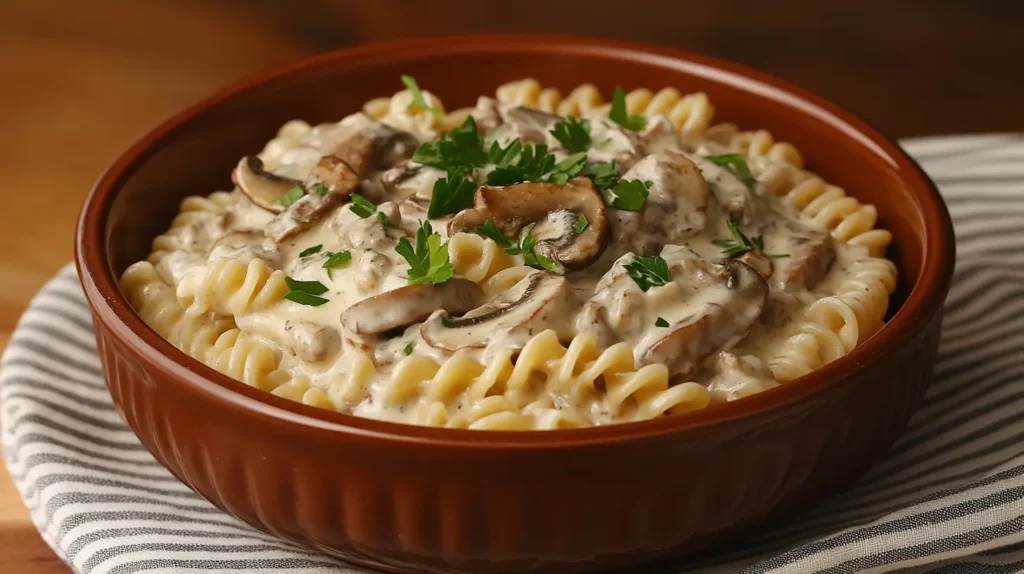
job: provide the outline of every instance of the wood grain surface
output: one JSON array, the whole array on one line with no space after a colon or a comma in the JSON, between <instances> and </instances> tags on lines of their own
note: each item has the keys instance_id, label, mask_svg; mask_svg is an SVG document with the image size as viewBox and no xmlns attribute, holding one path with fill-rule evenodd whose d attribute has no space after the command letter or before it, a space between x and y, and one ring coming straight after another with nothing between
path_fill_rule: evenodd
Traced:
<instances>
[{"instance_id":1,"label":"wood grain surface","mask_svg":"<svg viewBox=\"0 0 1024 574\"><path fill-rule=\"evenodd\" d=\"M989 131L1024 131L1024 79L1019 63L1024 2L777 2L526 1L514 3L449 1L405 2L399 0L276 2L272 0L236 1L63 2L58 0L0 1L0 163L5 204L0 213L0 346L5 345L21 311L38 288L71 258L74 220L92 181L123 147L150 127L184 105L239 77L314 53L355 44L422 35L504 31L565 32L632 39L700 51L746 63L803 85L853 110L893 137ZM0 466L0 572L25 574L69 571L37 535L9 477Z\"/></svg>"}]
</instances>

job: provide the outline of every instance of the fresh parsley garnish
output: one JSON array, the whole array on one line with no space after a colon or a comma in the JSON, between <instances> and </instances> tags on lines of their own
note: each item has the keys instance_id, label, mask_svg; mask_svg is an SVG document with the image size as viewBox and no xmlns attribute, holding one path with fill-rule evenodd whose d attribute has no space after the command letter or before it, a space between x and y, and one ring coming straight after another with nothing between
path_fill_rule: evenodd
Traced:
<instances>
[{"instance_id":1,"label":"fresh parsley garnish","mask_svg":"<svg viewBox=\"0 0 1024 574\"><path fill-rule=\"evenodd\" d=\"M668 284L671 280L666 260L659 256L648 257L638 256L634 256L633 260L624 266L627 273L640 288L644 293L652 287L662 286Z\"/></svg>"},{"instance_id":2,"label":"fresh parsley garnish","mask_svg":"<svg viewBox=\"0 0 1024 574\"><path fill-rule=\"evenodd\" d=\"M607 206L616 209L627 211L642 211L645 207L648 196L651 183L638 180L619 180L613 187L603 190L602 195Z\"/></svg>"},{"instance_id":3,"label":"fresh parsley garnish","mask_svg":"<svg viewBox=\"0 0 1024 574\"><path fill-rule=\"evenodd\" d=\"M462 172L449 170L445 178L440 178L435 181L429 206L427 216L431 219L458 212L474 205L474 194L478 186L464 176Z\"/></svg>"},{"instance_id":4,"label":"fresh parsley garnish","mask_svg":"<svg viewBox=\"0 0 1024 574\"><path fill-rule=\"evenodd\" d=\"M299 253L299 257L302 258L318 253L322 250L322 244L317 244L319 245L312 246L306 249Z\"/></svg>"},{"instance_id":5,"label":"fresh parsley garnish","mask_svg":"<svg viewBox=\"0 0 1024 574\"><path fill-rule=\"evenodd\" d=\"M582 172L586 165L586 152L579 152L568 156L567 158L556 164L552 170L544 176L544 181L559 185L563 185L570 179L576 176Z\"/></svg>"},{"instance_id":6,"label":"fresh parsley garnish","mask_svg":"<svg viewBox=\"0 0 1024 574\"><path fill-rule=\"evenodd\" d=\"M442 244L440 235L433 232L429 221L424 221L416 235L416 243L415 248L405 237L401 238L395 249L409 264L408 283L413 284L429 282L435 284L442 283L451 278L454 274L453 266L449 259L447 242Z\"/></svg>"},{"instance_id":7,"label":"fresh parsley garnish","mask_svg":"<svg viewBox=\"0 0 1024 574\"><path fill-rule=\"evenodd\" d=\"M569 179L581 173L586 165L586 152L574 153L556 164L556 157L548 151L548 146L544 144L522 146L522 149L514 163L505 155L503 165L499 164L487 177L487 184L493 186L506 186L524 182L548 182L563 186Z\"/></svg>"},{"instance_id":8,"label":"fresh parsley garnish","mask_svg":"<svg viewBox=\"0 0 1024 574\"><path fill-rule=\"evenodd\" d=\"M626 129L635 132L644 128L646 124L646 118L641 115L628 115L626 107L625 96L625 92L621 86L617 86L614 91L609 115L609 119Z\"/></svg>"},{"instance_id":9,"label":"fresh parsley garnish","mask_svg":"<svg viewBox=\"0 0 1024 574\"><path fill-rule=\"evenodd\" d=\"M518 245L506 249L506 253L510 255L522 254L527 265L535 268L547 270L555 270L557 267L553 261L545 256L534 252L535 244L535 240L531 234L536 223L530 223L521 229Z\"/></svg>"},{"instance_id":10,"label":"fresh parsley garnish","mask_svg":"<svg viewBox=\"0 0 1024 574\"><path fill-rule=\"evenodd\" d=\"M333 279L332 274L333 269L345 267L352 259L351 251L332 252L325 252L326 259L322 267L328 270L328 276Z\"/></svg>"},{"instance_id":11,"label":"fresh parsley garnish","mask_svg":"<svg viewBox=\"0 0 1024 574\"><path fill-rule=\"evenodd\" d=\"M462 125L443 134L439 140L423 143L416 151L412 158L413 162L445 170L461 169L466 171L483 166L488 162L488 153L484 150L483 142L478 133L474 118L470 115Z\"/></svg>"},{"instance_id":12,"label":"fresh parsley garnish","mask_svg":"<svg viewBox=\"0 0 1024 574\"><path fill-rule=\"evenodd\" d=\"M763 236L758 236L751 238L747 236L740 230L738 226L740 219L736 214L726 221L727 227L732 237L731 239L713 239L712 243L721 248L725 257L732 258L739 257L755 249L764 250Z\"/></svg>"},{"instance_id":13,"label":"fresh parsley garnish","mask_svg":"<svg viewBox=\"0 0 1024 574\"><path fill-rule=\"evenodd\" d=\"M585 215L581 214L577 217L573 228L576 235L580 234L589 227L590 222Z\"/></svg>"},{"instance_id":14,"label":"fresh parsley garnish","mask_svg":"<svg viewBox=\"0 0 1024 574\"><path fill-rule=\"evenodd\" d=\"M502 231L490 220L486 220L483 224L475 228L475 232L480 235L492 239L499 245L503 247L512 247L512 241L502 233Z\"/></svg>"},{"instance_id":15,"label":"fresh parsley garnish","mask_svg":"<svg viewBox=\"0 0 1024 574\"><path fill-rule=\"evenodd\" d=\"M320 306L329 301L328 299L319 296L327 292L328 288L318 281L301 281L286 277L285 280L287 285L290 290L284 294L282 298L304 305L311 306Z\"/></svg>"},{"instance_id":16,"label":"fresh parsley garnish","mask_svg":"<svg viewBox=\"0 0 1024 574\"><path fill-rule=\"evenodd\" d=\"M442 316L440 321L443 327L448 328L454 328L454 324L450 318L446 316Z\"/></svg>"},{"instance_id":17,"label":"fresh parsley garnish","mask_svg":"<svg viewBox=\"0 0 1024 574\"><path fill-rule=\"evenodd\" d=\"M570 153L585 152L591 144L590 131L590 122L586 119L579 120L573 116L568 116L565 120L555 123L550 132L563 146Z\"/></svg>"},{"instance_id":18,"label":"fresh parsley garnish","mask_svg":"<svg viewBox=\"0 0 1024 574\"><path fill-rule=\"evenodd\" d=\"M382 212L378 211L376 214L378 219L381 223L382 227L386 229L395 227L389 218Z\"/></svg>"},{"instance_id":19,"label":"fresh parsley garnish","mask_svg":"<svg viewBox=\"0 0 1024 574\"><path fill-rule=\"evenodd\" d=\"M604 190L613 186L620 178L615 166L615 160L608 162L602 162L588 165L582 173L592 180L596 188L600 190Z\"/></svg>"},{"instance_id":20,"label":"fresh parsley garnish","mask_svg":"<svg viewBox=\"0 0 1024 574\"><path fill-rule=\"evenodd\" d=\"M274 200L274 203L287 207L294 203L299 199L304 196L305 192L300 186L293 186L288 192Z\"/></svg>"},{"instance_id":21,"label":"fresh parsley garnish","mask_svg":"<svg viewBox=\"0 0 1024 574\"><path fill-rule=\"evenodd\" d=\"M664 319L662 317L658 317L655 322L655 327L665 328L669 327L669 323Z\"/></svg>"},{"instance_id":22,"label":"fresh parsley garnish","mask_svg":"<svg viewBox=\"0 0 1024 574\"><path fill-rule=\"evenodd\" d=\"M358 193L352 193L350 196L351 199L350 210L361 218L368 218L377 212L377 206Z\"/></svg>"},{"instance_id":23,"label":"fresh parsley garnish","mask_svg":"<svg viewBox=\"0 0 1024 574\"><path fill-rule=\"evenodd\" d=\"M405 355L408 356L412 354L414 349L414 342L410 342L405 345L404 350L403 350Z\"/></svg>"},{"instance_id":24,"label":"fresh parsley garnish","mask_svg":"<svg viewBox=\"0 0 1024 574\"><path fill-rule=\"evenodd\" d=\"M487 162L495 165L500 168L505 168L518 158L522 150L522 144L519 139L514 139L503 149L497 141L493 142L487 156Z\"/></svg>"},{"instance_id":25,"label":"fresh parsley garnish","mask_svg":"<svg viewBox=\"0 0 1024 574\"><path fill-rule=\"evenodd\" d=\"M751 190L755 187L756 181L751 172L745 158L739 154L723 154L717 155L704 156L706 160L716 165L728 168Z\"/></svg>"},{"instance_id":26,"label":"fresh parsley garnish","mask_svg":"<svg viewBox=\"0 0 1024 574\"><path fill-rule=\"evenodd\" d=\"M415 79L408 75L401 75L401 81L410 92L412 96L412 101L409 106L410 111L414 107L418 107L431 113L437 117L441 117L444 113L439 109L435 108L428 105L424 96Z\"/></svg>"},{"instance_id":27,"label":"fresh parsley garnish","mask_svg":"<svg viewBox=\"0 0 1024 574\"><path fill-rule=\"evenodd\" d=\"M321 182L317 182L313 187L313 191L320 196L324 196L330 191L327 185Z\"/></svg>"}]
</instances>

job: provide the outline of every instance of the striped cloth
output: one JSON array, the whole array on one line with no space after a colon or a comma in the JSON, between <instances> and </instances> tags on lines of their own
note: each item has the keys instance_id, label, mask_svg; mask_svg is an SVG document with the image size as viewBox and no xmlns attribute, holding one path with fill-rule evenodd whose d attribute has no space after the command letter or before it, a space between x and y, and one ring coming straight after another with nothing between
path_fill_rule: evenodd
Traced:
<instances>
[{"instance_id":1,"label":"striped cloth","mask_svg":"<svg viewBox=\"0 0 1024 574\"><path fill-rule=\"evenodd\" d=\"M879 572L897 569L945 572L1017 572L1024 568L1024 362L1024 135L998 135L913 140L904 144L940 185L954 217L959 253L956 276L949 299L936 378L924 404L887 458L847 490L737 545L738 551L699 562L659 568L662 573L700 570L734 572ZM213 507L171 476L147 452L115 412L101 376L87 308L72 267L68 267L42 290L23 316L4 355L0 375L0 414L5 461L43 539L79 573L234 571L245 569L308 574L365 572L255 531Z\"/></svg>"}]
</instances>

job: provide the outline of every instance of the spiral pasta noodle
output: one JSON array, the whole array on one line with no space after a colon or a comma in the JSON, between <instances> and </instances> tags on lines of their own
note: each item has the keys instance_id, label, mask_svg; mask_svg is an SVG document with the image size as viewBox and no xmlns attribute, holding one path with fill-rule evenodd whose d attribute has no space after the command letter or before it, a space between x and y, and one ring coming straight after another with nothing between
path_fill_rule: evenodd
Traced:
<instances>
[{"instance_id":1,"label":"spiral pasta noodle","mask_svg":"<svg viewBox=\"0 0 1024 574\"><path fill-rule=\"evenodd\" d=\"M169 338L177 325L182 319L184 312L175 295L174 289L161 278L153 265L147 261L140 261L128 267L122 275L119 285L131 305L145 322L164 338Z\"/></svg>"},{"instance_id":2,"label":"spiral pasta noodle","mask_svg":"<svg viewBox=\"0 0 1024 574\"><path fill-rule=\"evenodd\" d=\"M189 315L198 315L211 311L226 315L236 315L265 309L280 300L289 289L286 283L284 271L274 270L262 259L254 258L247 265L236 259L221 257L206 265L190 270L178 284L176 295L181 305Z\"/></svg>"},{"instance_id":3,"label":"spiral pasta noodle","mask_svg":"<svg viewBox=\"0 0 1024 574\"><path fill-rule=\"evenodd\" d=\"M456 274L461 275L474 282L481 283L495 274L516 265L516 260L492 239L473 234L460 232L453 235L448 244L449 255Z\"/></svg>"},{"instance_id":4,"label":"spiral pasta noodle","mask_svg":"<svg viewBox=\"0 0 1024 574\"><path fill-rule=\"evenodd\" d=\"M736 125L731 123L720 123L708 128L703 136L726 147L729 151L753 158L767 158L775 162L798 168L804 168L804 160L802 155L796 147L787 142L777 142L769 131L764 130L748 131L740 131Z\"/></svg>"}]
</instances>

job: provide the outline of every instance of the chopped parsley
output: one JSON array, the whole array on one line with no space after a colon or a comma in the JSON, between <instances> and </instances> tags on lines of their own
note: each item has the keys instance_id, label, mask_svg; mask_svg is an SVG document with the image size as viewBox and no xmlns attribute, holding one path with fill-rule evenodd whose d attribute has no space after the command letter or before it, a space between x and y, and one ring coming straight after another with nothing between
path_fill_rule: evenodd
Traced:
<instances>
[{"instance_id":1,"label":"chopped parsley","mask_svg":"<svg viewBox=\"0 0 1024 574\"><path fill-rule=\"evenodd\" d=\"M550 259L543 255L534 253L535 241L531 234L536 223L531 223L522 228L518 245L506 249L506 253L510 255L522 254L527 265L535 268L547 270L553 270L557 268L556 264Z\"/></svg>"},{"instance_id":2,"label":"chopped parsley","mask_svg":"<svg viewBox=\"0 0 1024 574\"><path fill-rule=\"evenodd\" d=\"M580 214L577 218L574 224L573 229L576 235L580 234L589 227L590 222L584 214Z\"/></svg>"},{"instance_id":3,"label":"chopped parsley","mask_svg":"<svg viewBox=\"0 0 1024 574\"><path fill-rule=\"evenodd\" d=\"M327 269L328 277L333 279L332 274L333 269L345 267L351 261L352 257L351 252L346 250L347 251L333 252L325 252L326 259L321 268Z\"/></svg>"},{"instance_id":4,"label":"chopped parsley","mask_svg":"<svg viewBox=\"0 0 1024 574\"><path fill-rule=\"evenodd\" d=\"M470 115L462 125L442 134L440 140L425 142L418 148L412 158L414 162L448 171L458 169L466 171L486 165L488 161L488 154L484 148L483 142L478 133L474 118Z\"/></svg>"},{"instance_id":5,"label":"chopped parsley","mask_svg":"<svg viewBox=\"0 0 1024 574\"><path fill-rule=\"evenodd\" d=\"M602 162L588 165L583 173L592 180L596 188L600 190L604 190L610 188L618 181L619 177L615 164L615 160L608 162Z\"/></svg>"},{"instance_id":6,"label":"chopped parsley","mask_svg":"<svg viewBox=\"0 0 1024 574\"><path fill-rule=\"evenodd\" d=\"M563 185L570 179L580 174L586 166L586 159L587 157L585 152L579 152L568 156L567 158L556 164L552 170L544 176L544 181L559 185Z\"/></svg>"},{"instance_id":7,"label":"chopped parsley","mask_svg":"<svg viewBox=\"0 0 1024 574\"><path fill-rule=\"evenodd\" d=\"M492 239L499 245L503 247L512 247L512 241L502 233L502 231L490 220L486 220L483 224L475 228L475 232L480 235Z\"/></svg>"},{"instance_id":8,"label":"chopped parsley","mask_svg":"<svg viewBox=\"0 0 1024 574\"><path fill-rule=\"evenodd\" d=\"M502 157L504 166L500 164L487 176L487 184L493 186L505 186L525 182L546 182L563 185L570 179L581 173L586 165L586 152L575 153L560 162L556 162L556 157L548 151L548 146L544 144L523 146L514 164L509 155Z\"/></svg>"},{"instance_id":9,"label":"chopped parsley","mask_svg":"<svg viewBox=\"0 0 1024 574\"><path fill-rule=\"evenodd\" d=\"M424 96L415 79L408 75L401 75L402 82L410 92L412 96L412 101L409 106L410 111L416 106L431 113L436 117L440 117L444 114L440 109L432 107L428 105Z\"/></svg>"},{"instance_id":10,"label":"chopped parsley","mask_svg":"<svg viewBox=\"0 0 1024 574\"><path fill-rule=\"evenodd\" d=\"M717 155L704 156L706 160L716 165L727 168L735 174L749 189L753 189L756 185L756 181L751 172L745 158L739 154L723 154Z\"/></svg>"},{"instance_id":11,"label":"chopped parsley","mask_svg":"<svg viewBox=\"0 0 1024 574\"><path fill-rule=\"evenodd\" d=\"M395 227L389 218L382 212L378 211L376 215L378 219L381 223L382 227L386 229Z\"/></svg>"},{"instance_id":12,"label":"chopped parsley","mask_svg":"<svg viewBox=\"0 0 1024 574\"><path fill-rule=\"evenodd\" d=\"M318 281L301 281L286 277L285 280L289 290L282 298L304 305L311 306L320 306L329 301L328 299L320 296L327 292L328 288Z\"/></svg>"},{"instance_id":13,"label":"chopped parsley","mask_svg":"<svg viewBox=\"0 0 1024 574\"><path fill-rule=\"evenodd\" d=\"M640 288L644 293L652 287L662 286L668 284L671 280L666 260L659 256L648 257L638 256L634 256L633 260L624 266L627 273Z\"/></svg>"},{"instance_id":14,"label":"chopped parsley","mask_svg":"<svg viewBox=\"0 0 1024 574\"><path fill-rule=\"evenodd\" d=\"M522 144L519 139L515 139L503 149L497 141L493 142L488 153L487 162L501 168L507 167L518 158L522 150Z\"/></svg>"},{"instance_id":15,"label":"chopped parsley","mask_svg":"<svg viewBox=\"0 0 1024 574\"><path fill-rule=\"evenodd\" d=\"M627 211L642 211L645 207L648 196L651 183L637 180L619 180L613 187L603 190L602 194L606 205L612 208Z\"/></svg>"},{"instance_id":16,"label":"chopped parsley","mask_svg":"<svg viewBox=\"0 0 1024 574\"><path fill-rule=\"evenodd\" d=\"M351 199L350 210L361 218L368 218L377 212L377 206L358 193L352 193L350 196Z\"/></svg>"},{"instance_id":17,"label":"chopped parsley","mask_svg":"<svg viewBox=\"0 0 1024 574\"><path fill-rule=\"evenodd\" d=\"M445 178L439 178L433 185L431 198L427 214L428 218L433 219L449 214L457 213L474 205L474 194L478 186L464 176L463 172L449 170Z\"/></svg>"},{"instance_id":18,"label":"chopped parsley","mask_svg":"<svg viewBox=\"0 0 1024 574\"><path fill-rule=\"evenodd\" d=\"M454 328L454 324L451 319L447 316L441 316L441 317L440 321L443 327L448 328Z\"/></svg>"},{"instance_id":19,"label":"chopped parsley","mask_svg":"<svg viewBox=\"0 0 1024 574\"><path fill-rule=\"evenodd\" d=\"M410 342L405 345L405 346L403 351L406 356L408 356L412 354L414 349L414 342Z\"/></svg>"},{"instance_id":20,"label":"chopped parsley","mask_svg":"<svg viewBox=\"0 0 1024 574\"><path fill-rule=\"evenodd\" d=\"M591 145L590 130L590 122L586 119L579 120L573 116L568 116L565 120L555 123L550 133L558 140L569 153L585 152Z\"/></svg>"},{"instance_id":21,"label":"chopped parsley","mask_svg":"<svg viewBox=\"0 0 1024 574\"><path fill-rule=\"evenodd\" d=\"M665 328L669 327L669 323L664 319L662 317L658 317L655 322L655 327Z\"/></svg>"},{"instance_id":22,"label":"chopped parsley","mask_svg":"<svg viewBox=\"0 0 1024 574\"><path fill-rule=\"evenodd\" d=\"M312 246L306 249L299 253L299 257L302 258L318 253L322 250L323 244L317 244L319 245Z\"/></svg>"},{"instance_id":23,"label":"chopped parsley","mask_svg":"<svg viewBox=\"0 0 1024 574\"><path fill-rule=\"evenodd\" d=\"M741 256L755 249L764 250L763 236L758 236L751 238L747 236L739 229L738 224L740 220L739 214L735 214L725 222L732 237L731 239L713 239L712 242L723 250L723 255L729 258L733 258Z\"/></svg>"},{"instance_id":24,"label":"chopped parsley","mask_svg":"<svg viewBox=\"0 0 1024 574\"><path fill-rule=\"evenodd\" d=\"M394 250L407 261L410 267L408 274L408 283L413 284L429 282L435 284L442 283L450 279L454 274L453 266L449 259L447 243L442 244L440 235L433 232L429 221L424 221L416 235L416 243L415 248L407 238L402 237Z\"/></svg>"},{"instance_id":25,"label":"chopped parsley","mask_svg":"<svg viewBox=\"0 0 1024 574\"><path fill-rule=\"evenodd\" d=\"M305 194L304 190L299 186L293 186L288 192L274 200L274 203L287 207L293 204Z\"/></svg>"},{"instance_id":26,"label":"chopped parsley","mask_svg":"<svg viewBox=\"0 0 1024 574\"><path fill-rule=\"evenodd\" d=\"M330 191L327 185L321 182L317 182L313 187L313 191L320 196L324 196Z\"/></svg>"},{"instance_id":27,"label":"chopped parsley","mask_svg":"<svg viewBox=\"0 0 1024 574\"><path fill-rule=\"evenodd\" d=\"M636 132L644 128L646 124L646 118L641 115L628 115L626 106L625 93L621 86L617 86L614 90L609 117L615 123L628 130Z\"/></svg>"}]
</instances>

